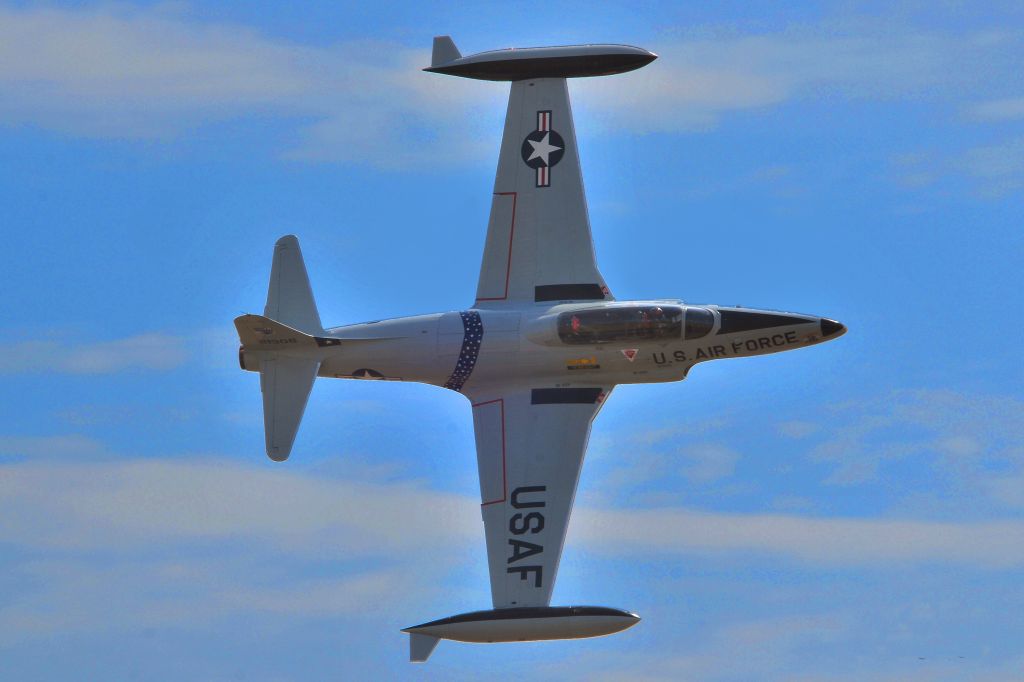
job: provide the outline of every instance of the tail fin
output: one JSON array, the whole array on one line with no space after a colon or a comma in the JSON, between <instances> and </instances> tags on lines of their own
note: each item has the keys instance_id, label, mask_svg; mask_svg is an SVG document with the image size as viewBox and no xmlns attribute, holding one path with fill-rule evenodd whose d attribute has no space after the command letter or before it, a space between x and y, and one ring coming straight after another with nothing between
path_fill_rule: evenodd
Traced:
<instances>
[{"instance_id":1,"label":"tail fin","mask_svg":"<svg viewBox=\"0 0 1024 682\"><path fill-rule=\"evenodd\" d=\"M288 235L279 239L275 246L269 287L264 315L293 328L316 335L323 331L297 238L293 235Z\"/></svg>"},{"instance_id":2,"label":"tail fin","mask_svg":"<svg viewBox=\"0 0 1024 682\"><path fill-rule=\"evenodd\" d=\"M439 36L434 38L433 42L432 61L431 66L434 67L454 61L463 57L450 36Z\"/></svg>"},{"instance_id":3,"label":"tail fin","mask_svg":"<svg viewBox=\"0 0 1024 682\"><path fill-rule=\"evenodd\" d=\"M320 346L316 338L266 317L255 315L242 315L234 320L241 341L240 358L243 369L260 371L263 402L267 456L276 461L283 461L288 458L313 384L321 363Z\"/></svg>"},{"instance_id":4,"label":"tail fin","mask_svg":"<svg viewBox=\"0 0 1024 682\"><path fill-rule=\"evenodd\" d=\"M235 325L242 343L240 359L243 368L260 371L267 455L273 460L282 461L288 458L321 362L318 337L323 331L297 238L291 234L278 240L275 247L264 316L244 315L236 318Z\"/></svg>"},{"instance_id":5,"label":"tail fin","mask_svg":"<svg viewBox=\"0 0 1024 682\"><path fill-rule=\"evenodd\" d=\"M441 639L437 637L421 633L410 633L410 662L426 662Z\"/></svg>"},{"instance_id":6,"label":"tail fin","mask_svg":"<svg viewBox=\"0 0 1024 682\"><path fill-rule=\"evenodd\" d=\"M285 356L275 353L260 361L261 390L263 398L266 450L269 457L275 461L283 461L288 458L314 382L320 365L320 360Z\"/></svg>"}]
</instances>

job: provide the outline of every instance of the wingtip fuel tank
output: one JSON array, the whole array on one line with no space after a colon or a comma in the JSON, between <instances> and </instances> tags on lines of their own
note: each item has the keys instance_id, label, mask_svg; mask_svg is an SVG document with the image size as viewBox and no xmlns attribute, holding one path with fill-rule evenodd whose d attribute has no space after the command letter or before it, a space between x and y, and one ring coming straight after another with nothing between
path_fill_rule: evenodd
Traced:
<instances>
[{"instance_id":1,"label":"wingtip fuel tank","mask_svg":"<svg viewBox=\"0 0 1024 682\"><path fill-rule=\"evenodd\" d=\"M641 621L638 615L615 608L595 606L537 607L502 608L465 613L403 629L410 637L410 661L424 663L441 639L475 643L487 643L591 638L613 634L629 628Z\"/></svg>"},{"instance_id":2,"label":"wingtip fuel tank","mask_svg":"<svg viewBox=\"0 0 1024 682\"><path fill-rule=\"evenodd\" d=\"M514 81L532 78L568 78L602 76L623 73L643 67L657 58L656 54L642 48L626 45L602 44L517 48L483 52L463 57L449 36L435 37L432 64L425 71L482 80L501 81Z\"/></svg>"}]
</instances>

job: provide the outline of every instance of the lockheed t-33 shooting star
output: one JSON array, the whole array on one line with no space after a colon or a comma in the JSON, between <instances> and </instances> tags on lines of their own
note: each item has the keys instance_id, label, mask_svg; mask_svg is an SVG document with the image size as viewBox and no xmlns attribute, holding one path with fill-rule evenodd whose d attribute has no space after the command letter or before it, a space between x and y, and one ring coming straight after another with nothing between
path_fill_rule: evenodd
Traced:
<instances>
[{"instance_id":1,"label":"lockheed t-33 shooting star","mask_svg":"<svg viewBox=\"0 0 1024 682\"><path fill-rule=\"evenodd\" d=\"M469 78L512 82L476 298L468 309L330 328L322 327L296 237L288 235L276 242L264 315L242 315L234 321L242 343L238 356L243 369L260 372L267 454L277 462L288 458L315 377L378 379L423 382L463 393L472 405L493 609L457 615L408 628L411 660L426 661L440 639L487 642L580 638L616 633L639 622L635 614L609 607L549 605L592 422L616 384L680 381L697 362L787 351L837 338L847 330L839 322L811 315L683 303L679 300L616 301L596 265L566 78L620 74L648 65L657 55L634 46L596 45L500 50L463 57L448 36L434 39L431 72Z\"/></svg>"}]
</instances>

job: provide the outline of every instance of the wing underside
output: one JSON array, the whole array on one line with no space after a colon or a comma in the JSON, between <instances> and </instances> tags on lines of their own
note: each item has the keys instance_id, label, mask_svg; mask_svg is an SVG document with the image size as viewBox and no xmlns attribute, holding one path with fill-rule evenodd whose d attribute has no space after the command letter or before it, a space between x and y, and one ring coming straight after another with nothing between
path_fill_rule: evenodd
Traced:
<instances>
[{"instance_id":1,"label":"wing underside","mask_svg":"<svg viewBox=\"0 0 1024 682\"><path fill-rule=\"evenodd\" d=\"M549 605L592 421L609 391L610 387L578 387L507 390L492 394L482 391L472 396L483 514L494 608Z\"/></svg>"},{"instance_id":2,"label":"wing underside","mask_svg":"<svg viewBox=\"0 0 1024 682\"><path fill-rule=\"evenodd\" d=\"M499 307L511 304L584 300L613 300L596 264L566 80L562 78L539 78L512 82L476 301L478 307Z\"/></svg>"}]
</instances>

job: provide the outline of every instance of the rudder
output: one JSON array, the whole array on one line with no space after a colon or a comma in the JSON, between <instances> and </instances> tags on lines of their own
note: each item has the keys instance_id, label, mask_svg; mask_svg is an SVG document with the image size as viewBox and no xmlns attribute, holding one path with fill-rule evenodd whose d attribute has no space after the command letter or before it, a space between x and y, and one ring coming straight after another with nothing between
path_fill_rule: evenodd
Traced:
<instances>
[{"instance_id":1,"label":"rudder","mask_svg":"<svg viewBox=\"0 0 1024 682\"><path fill-rule=\"evenodd\" d=\"M293 235L288 235L279 239L275 244L270 281L264 315L295 329L314 335L320 334L323 330L313 295L297 238Z\"/></svg>"}]
</instances>

